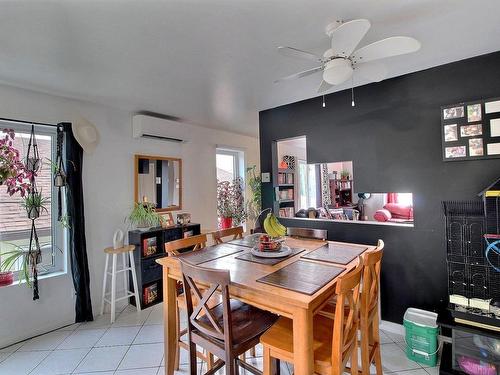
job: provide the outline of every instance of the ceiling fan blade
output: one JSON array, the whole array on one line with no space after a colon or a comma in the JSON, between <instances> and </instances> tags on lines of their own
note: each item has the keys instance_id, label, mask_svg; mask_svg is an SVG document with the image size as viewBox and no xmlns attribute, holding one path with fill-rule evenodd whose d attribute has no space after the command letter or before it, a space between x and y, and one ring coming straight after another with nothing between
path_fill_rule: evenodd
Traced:
<instances>
[{"instance_id":1,"label":"ceiling fan blade","mask_svg":"<svg viewBox=\"0 0 500 375\"><path fill-rule=\"evenodd\" d=\"M332 40L331 45L335 56L340 56L349 57L362 39L368 31L371 25L369 21L365 19L358 19L344 23L332 32L331 35Z\"/></svg>"},{"instance_id":2,"label":"ceiling fan blade","mask_svg":"<svg viewBox=\"0 0 500 375\"><path fill-rule=\"evenodd\" d=\"M356 64L354 72L355 76L360 76L372 82L379 82L387 77L387 69L384 63L376 62L370 62L368 63Z\"/></svg>"},{"instance_id":3,"label":"ceiling fan blade","mask_svg":"<svg viewBox=\"0 0 500 375\"><path fill-rule=\"evenodd\" d=\"M317 91L318 93L322 93L332 88L334 86L330 84L323 80L322 81Z\"/></svg>"},{"instance_id":4,"label":"ceiling fan blade","mask_svg":"<svg viewBox=\"0 0 500 375\"><path fill-rule=\"evenodd\" d=\"M394 36L396 37L391 37L372 43L355 51L352 55L354 62L361 63L375 60L414 52L419 50L421 46L420 42L414 38L401 36Z\"/></svg>"},{"instance_id":5,"label":"ceiling fan blade","mask_svg":"<svg viewBox=\"0 0 500 375\"><path fill-rule=\"evenodd\" d=\"M283 55L285 56L310 60L318 62L322 62L322 57L319 56L310 52L305 51L301 50L291 47L284 46L280 46L276 48L278 48L278 52Z\"/></svg>"},{"instance_id":6,"label":"ceiling fan blade","mask_svg":"<svg viewBox=\"0 0 500 375\"><path fill-rule=\"evenodd\" d=\"M274 81L274 83L276 83L284 81L292 80L304 77L315 73L323 70L322 66L310 69L297 73L287 76L281 78Z\"/></svg>"}]
</instances>

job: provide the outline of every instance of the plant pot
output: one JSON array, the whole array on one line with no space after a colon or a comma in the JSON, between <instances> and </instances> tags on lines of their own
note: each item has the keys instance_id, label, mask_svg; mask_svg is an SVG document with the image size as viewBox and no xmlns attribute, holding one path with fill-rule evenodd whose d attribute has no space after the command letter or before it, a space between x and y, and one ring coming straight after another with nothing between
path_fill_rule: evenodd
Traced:
<instances>
[{"instance_id":1,"label":"plant pot","mask_svg":"<svg viewBox=\"0 0 500 375\"><path fill-rule=\"evenodd\" d=\"M26 169L31 172L35 172L39 170L41 160L38 158L29 157L27 160L26 165Z\"/></svg>"},{"instance_id":2,"label":"plant pot","mask_svg":"<svg viewBox=\"0 0 500 375\"><path fill-rule=\"evenodd\" d=\"M28 218L32 220L35 219L39 218L40 214L40 207L33 207L35 206L27 208L27 210Z\"/></svg>"},{"instance_id":3,"label":"plant pot","mask_svg":"<svg viewBox=\"0 0 500 375\"><path fill-rule=\"evenodd\" d=\"M0 272L0 287L3 286L7 286L12 284L14 280L13 273L14 272L8 271L4 272Z\"/></svg>"},{"instance_id":4,"label":"plant pot","mask_svg":"<svg viewBox=\"0 0 500 375\"><path fill-rule=\"evenodd\" d=\"M66 184L66 176L59 172L57 172L54 177L54 186L57 187L64 187Z\"/></svg>"},{"instance_id":5,"label":"plant pot","mask_svg":"<svg viewBox=\"0 0 500 375\"><path fill-rule=\"evenodd\" d=\"M221 229L228 229L232 227L232 217L221 217L220 223L221 225Z\"/></svg>"}]
</instances>

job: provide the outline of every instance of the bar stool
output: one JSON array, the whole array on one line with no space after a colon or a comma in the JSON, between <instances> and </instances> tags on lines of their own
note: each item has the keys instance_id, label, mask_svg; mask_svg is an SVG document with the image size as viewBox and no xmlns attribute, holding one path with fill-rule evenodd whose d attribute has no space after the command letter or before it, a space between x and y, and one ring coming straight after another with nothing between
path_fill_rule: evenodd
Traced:
<instances>
[{"instance_id":1,"label":"bar stool","mask_svg":"<svg viewBox=\"0 0 500 375\"><path fill-rule=\"evenodd\" d=\"M111 324L115 321L116 302L134 296L136 303L137 311L141 311L140 304L140 300L138 292L137 279L135 269L135 264L133 254L135 247L134 245L129 245L115 249L111 247L104 249L106 256L102 292L101 308L100 315L104 313L105 302L109 303L111 307ZM119 273L126 272L131 270L134 292L130 291L127 285L127 278L125 273L124 275L124 295L120 297L116 298L116 275ZM117 258L120 253L122 256L123 269L117 269ZM106 293L107 281L108 276L111 276L111 289L110 293ZM111 272L108 271L110 255L112 258L112 263ZM130 261L130 267L127 266L127 253ZM109 299L105 298L109 295Z\"/></svg>"}]
</instances>

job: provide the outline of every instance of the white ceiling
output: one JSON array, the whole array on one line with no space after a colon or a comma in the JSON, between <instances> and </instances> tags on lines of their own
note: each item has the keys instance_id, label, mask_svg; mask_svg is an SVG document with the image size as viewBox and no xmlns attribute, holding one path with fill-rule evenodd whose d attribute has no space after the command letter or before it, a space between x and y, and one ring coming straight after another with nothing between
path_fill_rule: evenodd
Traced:
<instances>
[{"instance_id":1,"label":"white ceiling","mask_svg":"<svg viewBox=\"0 0 500 375\"><path fill-rule=\"evenodd\" d=\"M418 53L386 60L391 76L395 76L494 51L500 50L500 1L496 0L301 0L189 0L167 1L135 0L66 1L19 0L0 2L0 82L7 84L105 104L133 111L151 111L177 117L192 123L256 136L258 127L258 111L315 96L321 74L291 82L272 84L276 78L312 67L310 63L281 56L276 51L276 46L285 45L320 53L328 48L328 40L323 31L327 23L340 19L368 18L373 25L361 45L394 35L407 35L419 39L423 46Z\"/></svg>"}]
</instances>

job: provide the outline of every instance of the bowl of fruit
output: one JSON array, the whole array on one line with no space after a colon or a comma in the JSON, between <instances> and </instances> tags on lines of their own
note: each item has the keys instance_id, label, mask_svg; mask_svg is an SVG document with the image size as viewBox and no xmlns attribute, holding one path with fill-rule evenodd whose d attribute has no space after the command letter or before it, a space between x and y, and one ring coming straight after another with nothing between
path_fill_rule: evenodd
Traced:
<instances>
[{"instance_id":1,"label":"bowl of fruit","mask_svg":"<svg viewBox=\"0 0 500 375\"><path fill-rule=\"evenodd\" d=\"M280 250L282 245L282 241L278 239L275 239L270 236L266 234L262 234L259 238L259 240L257 246L258 250L262 252L269 252L278 251Z\"/></svg>"}]
</instances>

